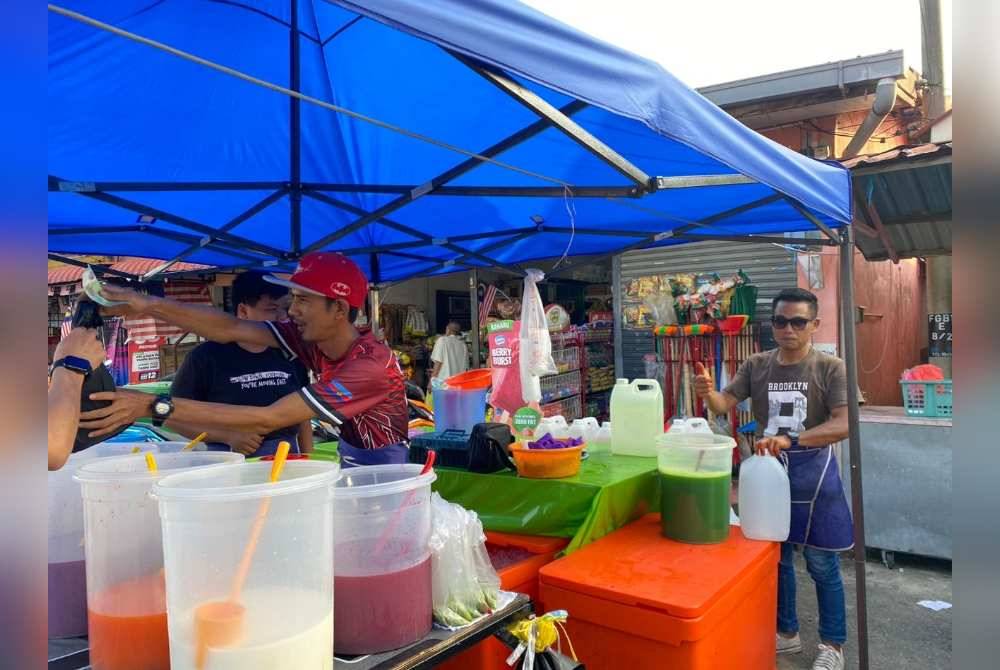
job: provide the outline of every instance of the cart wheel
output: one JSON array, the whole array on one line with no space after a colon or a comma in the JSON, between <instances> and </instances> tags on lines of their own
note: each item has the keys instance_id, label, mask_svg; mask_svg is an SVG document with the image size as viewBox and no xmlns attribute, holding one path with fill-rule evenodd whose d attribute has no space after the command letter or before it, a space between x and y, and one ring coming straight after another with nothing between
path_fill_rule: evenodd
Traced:
<instances>
[{"instance_id":1,"label":"cart wheel","mask_svg":"<svg viewBox=\"0 0 1000 670\"><path fill-rule=\"evenodd\" d=\"M883 565L888 569L893 570L895 563L894 552L890 551L883 550L881 551L882 561Z\"/></svg>"}]
</instances>

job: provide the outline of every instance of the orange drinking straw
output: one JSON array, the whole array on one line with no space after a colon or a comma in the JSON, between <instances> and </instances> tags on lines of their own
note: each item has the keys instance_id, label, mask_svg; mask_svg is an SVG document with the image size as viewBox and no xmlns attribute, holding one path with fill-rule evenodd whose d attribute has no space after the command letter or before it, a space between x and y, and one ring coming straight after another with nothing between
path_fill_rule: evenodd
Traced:
<instances>
[{"instance_id":1,"label":"orange drinking straw","mask_svg":"<svg viewBox=\"0 0 1000 670\"><path fill-rule=\"evenodd\" d=\"M224 646L233 644L242 636L244 609L238 602L249 571L250 565L257 546L270 505L271 497L267 496L262 500L243 555L235 573L229 600L205 603L195 610L195 635L196 651L195 666L200 670L204 667L208 646ZM281 441L270 471L269 482L274 483L278 481L290 449L290 443Z\"/></svg>"},{"instance_id":2,"label":"orange drinking straw","mask_svg":"<svg viewBox=\"0 0 1000 670\"><path fill-rule=\"evenodd\" d=\"M192 440L188 444L183 447L182 451L186 451L191 450L199 443L204 440L207 436L207 432L202 432Z\"/></svg>"}]
</instances>

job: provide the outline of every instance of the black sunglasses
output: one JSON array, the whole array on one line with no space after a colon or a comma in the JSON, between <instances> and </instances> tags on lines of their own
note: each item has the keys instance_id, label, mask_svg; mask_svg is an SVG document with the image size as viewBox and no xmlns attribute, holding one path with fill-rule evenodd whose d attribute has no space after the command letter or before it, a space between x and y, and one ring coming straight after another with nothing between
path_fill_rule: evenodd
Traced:
<instances>
[{"instance_id":1,"label":"black sunglasses","mask_svg":"<svg viewBox=\"0 0 1000 670\"><path fill-rule=\"evenodd\" d=\"M771 319L772 326L780 330L786 328L790 323L794 330L801 331L813 320L800 317L796 317L789 319L782 316L776 316Z\"/></svg>"}]
</instances>

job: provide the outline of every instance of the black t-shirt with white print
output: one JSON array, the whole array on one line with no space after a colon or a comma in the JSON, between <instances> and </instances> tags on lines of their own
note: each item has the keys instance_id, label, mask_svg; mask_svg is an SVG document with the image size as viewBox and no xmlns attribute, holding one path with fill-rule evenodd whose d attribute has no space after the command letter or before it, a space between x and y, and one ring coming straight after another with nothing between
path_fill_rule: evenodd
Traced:
<instances>
[{"instance_id":1,"label":"black t-shirt with white print","mask_svg":"<svg viewBox=\"0 0 1000 670\"><path fill-rule=\"evenodd\" d=\"M175 376L171 391L173 397L244 406L268 406L282 397L294 393L309 383L308 374L300 362L287 360L281 351L271 348L259 353L250 352L235 343L206 342L198 346L188 354ZM298 425L296 424L270 433L265 439L287 439L297 435Z\"/></svg>"}]
</instances>

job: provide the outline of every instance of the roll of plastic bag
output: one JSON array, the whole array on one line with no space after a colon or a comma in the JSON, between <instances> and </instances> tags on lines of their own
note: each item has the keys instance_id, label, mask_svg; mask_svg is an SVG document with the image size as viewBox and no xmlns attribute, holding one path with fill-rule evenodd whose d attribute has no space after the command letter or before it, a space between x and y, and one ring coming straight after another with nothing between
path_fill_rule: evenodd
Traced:
<instances>
[{"instance_id":1,"label":"roll of plastic bag","mask_svg":"<svg viewBox=\"0 0 1000 670\"><path fill-rule=\"evenodd\" d=\"M519 340L520 348L520 357L519 361L521 374L522 395L525 402L537 402L541 401L540 377L557 373L558 369L552 357L552 347L543 303L536 284L544 279L544 273L536 269L528 269L524 282Z\"/></svg>"}]
</instances>

